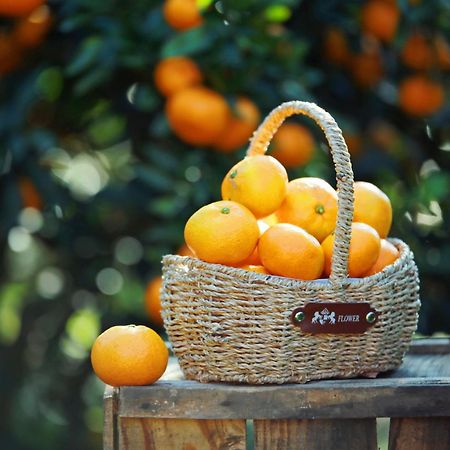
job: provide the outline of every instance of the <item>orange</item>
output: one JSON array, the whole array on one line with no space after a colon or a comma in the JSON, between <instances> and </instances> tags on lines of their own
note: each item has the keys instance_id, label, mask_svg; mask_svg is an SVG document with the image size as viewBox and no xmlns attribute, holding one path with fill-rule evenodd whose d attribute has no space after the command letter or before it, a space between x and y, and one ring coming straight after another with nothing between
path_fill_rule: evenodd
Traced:
<instances>
[{"instance_id":1,"label":"orange","mask_svg":"<svg viewBox=\"0 0 450 450\"><path fill-rule=\"evenodd\" d=\"M241 263L241 265L257 265L255 266L261 265L261 261L259 257L258 251L258 247L257 245L252 253L246 260ZM258 220L257 223L258 223L259 233L259 237L269 228L268 224L262 220Z\"/></svg>"},{"instance_id":2,"label":"orange","mask_svg":"<svg viewBox=\"0 0 450 450\"><path fill-rule=\"evenodd\" d=\"M259 229L255 217L245 206L231 201L219 201L207 205L201 208L192 215L187 222L184 231L185 241L198 258L206 262L230 265L235 265L248 258L255 249L259 236Z\"/></svg>"},{"instance_id":3,"label":"orange","mask_svg":"<svg viewBox=\"0 0 450 450\"><path fill-rule=\"evenodd\" d=\"M410 115L418 117L428 116L440 109L444 102L445 95L443 86L438 82L436 82L431 79L421 75L413 75L404 79L399 86L399 104L402 110Z\"/></svg>"},{"instance_id":4,"label":"orange","mask_svg":"<svg viewBox=\"0 0 450 450\"><path fill-rule=\"evenodd\" d=\"M288 178L285 168L273 157L265 155L247 156L231 168L223 180L221 190L223 199L235 201L240 203L247 207L258 219L272 214L281 204L285 196L287 190Z\"/></svg>"},{"instance_id":5,"label":"orange","mask_svg":"<svg viewBox=\"0 0 450 450\"><path fill-rule=\"evenodd\" d=\"M154 79L157 89L165 96L169 96L190 86L200 84L203 80L203 75L196 63L190 58L180 56L167 58L159 62L156 67L154 73Z\"/></svg>"},{"instance_id":6,"label":"orange","mask_svg":"<svg viewBox=\"0 0 450 450\"><path fill-rule=\"evenodd\" d=\"M276 213L279 222L284 222L293 224L302 228L312 235L317 239L321 241L333 231L335 227L337 214L337 196L336 192L326 181L319 178L307 177L292 180L288 185L288 192L282 204Z\"/></svg>"},{"instance_id":7,"label":"orange","mask_svg":"<svg viewBox=\"0 0 450 450\"><path fill-rule=\"evenodd\" d=\"M195 257L195 255L192 251L186 244L187 243L183 243L179 248L176 253L180 256L186 256Z\"/></svg>"},{"instance_id":8,"label":"orange","mask_svg":"<svg viewBox=\"0 0 450 450\"><path fill-rule=\"evenodd\" d=\"M336 28L328 28L325 32L323 43L323 52L326 59L336 65L341 66L347 64L348 61L351 55L346 37L342 31Z\"/></svg>"},{"instance_id":9,"label":"orange","mask_svg":"<svg viewBox=\"0 0 450 450\"><path fill-rule=\"evenodd\" d=\"M168 351L164 342L156 332L145 326L127 325L129 326L115 326L108 329L95 339L91 354L91 360L94 371L99 378L105 383L113 386L138 385L152 384L160 378L166 369L168 361Z\"/></svg>"},{"instance_id":10,"label":"orange","mask_svg":"<svg viewBox=\"0 0 450 450\"><path fill-rule=\"evenodd\" d=\"M381 246L379 255L375 263L364 276L370 276L382 271L385 267L393 263L399 256L399 252L397 248L392 244L388 241L384 239L381 239Z\"/></svg>"},{"instance_id":11,"label":"orange","mask_svg":"<svg viewBox=\"0 0 450 450\"><path fill-rule=\"evenodd\" d=\"M26 48L33 48L39 46L42 42L50 29L52 21L50 10L45 4L36 9L29 15L21 19L13 29L12 36L19 45Z\"/></svg>"},{"instance_id":12,"label":"orange","mask_svg":"<svg viewBox=\"0 0 450 450\"><path fill-rule=\"evenodd\" d=\"M389 233L392 221L392 208L391 203L387 195L380 189L371 183L359 181L354 183L354 210L353 221L365 223L369 225L375 229L381 238L385 238Z\"/></svg>"},{"instance_id":13,"label":"orange","mask_svg":"<svg viewBox=\"0 0 450 450\"><path fill-rule=\"evenodd\" d=\"M354 278L363 277L367 271L371 268L378 258L380 250L380 239L378 234L375 229L368 225L363 223L353 222L351 229L351 239L349 252L348 269L349 276ZM324 271L325 275L329 277L331 270L331 260L333 251L334 239L334 232L321 243L323 249L325 258Z\"/></svg>"},{"instance_id":14,"label":"orange","mask_svg":"<svg viewBox=\"0 0 450 450\"><path fill-rule=\"evenodd\" d=\"M182 90L176 93L169 98L166 105L166 112L169 123L175 134L182 140L191 145L206 145L213 144L226 127L229 119L230 113L228 105L223 96L212 90L204 87L194 86Z\"/></svg>"},{"instance_id":15,"label":"orange","mask_svg":"<svg viewBox=\"0 0 450 450\"><path fill-rule=\"evenodd\" d=\"M5 16L12 17L24 16L29 14L38 7L44 3L44 0L0 0L0 14Z\"/></svg>"},{"instance_id":16,"label":"orange","mask_svg":"<svg viewBox=\"0 0 450 450\"><path fill-rule=\"evenodd\" d=\"M391 42L395 35L400 16L400 12L395 2L391 2L384 0L369 0L363 7L361 13L361 20L362 30L366 33L375 37L384 42Z\"/></svg>"},{"instance_id":17,"label":"orange","mask_svg":"<svg viewBox=\"0 0 450 450\"><path fill-rule=\"evenodd\" d=\"M260 265L242 265L244 266L239 266L241 269L258 273L263 274L269 274L269 273L265 268L264 266Z\"/></svg>"},{"instance_id":18,"label":"orange","mask_svg":"<svg viewBox=\"0 0 450 450\"><path fill-rule=\"evenodd\" d=\"M196 0L165 0L163 7L163 14L166 21L171 27L179 31L182 31L201 25L203 20L198 7Z\"/></svg>"},{"instance_id":19,"label":"orange","mask_svg":"<svg viewBox=\"0 0 450 450\"><path fill-rule=\"evenodd\" d=\"M438 35L434 41L435 50L437 55L438 66L443 70L450 70L450 48L449 44L446 39L443 35Z\"/></svg>"},{"instance_id":20,"label":"orange","mask_svg":"<svg viewBox=\"0 0 450 450\"><path fill-rule=\"evenodd\" d=\"M355 157L361 154L363 144L362 139L360 134L355 132L344 132L343 135L345 141L347 145L349 152L352 157Z\"/></svg>"},{"instance_id":21,"label":"orange","mask_svg":"<svg viewBox=\"0 0 450 450\"><path fill-rule=\"evenodd\" d=\"M27 177L20 177L18 184L20 194L22 199L23 207L26 208L33 208L38 210L42 210L43 206L42 198L31 180Z\"/></svg>"},{"instance_id":22,"label":"orange","mask_svg":"<svg viewBox=\"0 0 450 450\"><path fill-rule=\"evenodd\" d=\"M274 225L279 222L278 221L276 214L277 213L272 213L272 214L259 220L258 222L264 222L268 225L270 226Z\"/></svg>"},{"instance_id":23,"label":"orange","mask_svg":"<svg viewBox=\"0 0 450 450\"><path fill-rule=\"evenodd\" d=\"M430 68L433 64L433 52L429 44L426 39L422 34L415 32L410 35L406 41L402 50L401 55L402 61L407 67L418 70L425 70Z\"/></svg>"},{"instance_id":24,"label":"orange","mask_svg":"<svg viewBox=\"0 0 450 450\"><path fill-rule=\"evenodd\" d=\"M18 67L22 61L22 57L21 50L18 46L16 42L8 35L4 34L0 34L0 75L6 74L12 71Z\"/></svg>"},{"instance_id":25,"label":"orange","mask_svg":"<svg viewBox=\"0 0 450 450\"><path fill-rule=\"evenodd\" d=\"M215 149L225 152L231 152L241 147L247 143L258 125L260 118L260 112L256 104L246 97L240 97L237 100L227 125L224 131L217 139L214 145Z\"/></svg>"},{"instance_id":26,"label":"orange","mask_svg":"<svg viewBox=\"0 0 450 450\"><path fill-rule=\"evenodd\" d=\"M318 279L322 272L324 263L324 256L320 244L316 239L301 228L290 224L276 224L268 229L261 237L258 245L258 249L261 260L265 268L272 274L304 280Z\"/></svg>"},{"instance_id":27,"label":"orange","mask_svg":"<svg viewBox=\"0 0 450 450\"><path fill-rule=\"evenodd\" d=\"M378 51L371 51L369 52L365 52L358 54L352 56L349 67L352 76L356 84L363 88L370 88L376 85L381 79L383 75L383 68L380 56Z\"/></svg>"},{"instance_id":28,"label":"orange","mask_svg":"<svg viewBox=\"0 0 450 450\"><path fill-rule=\"evenodd\" d=\"M150 281L147 286L145 293L145 307L149 317L152 322L161 329L163 326L163 320L161 316L160 292L162 284L162 276L157 276Z\"/></svg>"},{"instance_id":29,"label":"orange","mask_svg":"<svg viewBox=\"0 0 450 450\"><path fill-rule=\"evenodd\" d=\"M313 136L307 127L294 123L283 123L274 136L272 142L272 148L271 155L287 168L297 167L298 166L307 164L310 160L313 154L315 145Z\"/></svg>"}]
</instances>

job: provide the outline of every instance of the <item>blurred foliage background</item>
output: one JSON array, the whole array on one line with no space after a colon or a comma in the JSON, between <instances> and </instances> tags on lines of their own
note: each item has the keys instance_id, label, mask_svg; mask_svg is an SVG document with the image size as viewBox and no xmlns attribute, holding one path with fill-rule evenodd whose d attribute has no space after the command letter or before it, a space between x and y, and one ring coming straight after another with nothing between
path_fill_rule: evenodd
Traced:
<instances>
[{"instance_id":1,"label":"blurred foliage background","mask_svg":"<svg viewBox=\"0 0 450 450\"><path fill-rule=\"evenodd\" d=\"M390 196L395 211L392 234L405 240L413 248L421 273L422 305L419 331L424 334L450 331L450 242L449 238L450 208L450 112L445 94L450 66L448 3L444 0L299 1L237 0L200 2L201 17L195 17L198 5L173 1L164 17L162 1L136 0L125 5L115 0L50 0L42 7L42 0L0 1L0 255L2 263L0 293L0 449L93 449L101 447L103 385L92 373L88 355L95 336L111 325L133 323L150 324L144 305L146 283L159 274L161 254L176 252L183 243L183 224L196 208L219 198L221 177L244 155L246 139L230 151L220 151L208 137L202 145L192 145L166 116L166 100L153 74L160 61L173 56L186 56L196 63L202 84L225 99L232 114L239 110L237 99L244 95L263 116L281 102L294 99L313 101L330 111L343 130L353 158L355 178L374 182ZM289 168L291 176L322 176L334 184L332 167L321 132L304 118L291 121L308 126L314 136L314 149ZM202 99L194 96L180 105L182 116L194 117ZM194 135L208 134L217 119L213 113Z\"/></svg>"}]
</instances>

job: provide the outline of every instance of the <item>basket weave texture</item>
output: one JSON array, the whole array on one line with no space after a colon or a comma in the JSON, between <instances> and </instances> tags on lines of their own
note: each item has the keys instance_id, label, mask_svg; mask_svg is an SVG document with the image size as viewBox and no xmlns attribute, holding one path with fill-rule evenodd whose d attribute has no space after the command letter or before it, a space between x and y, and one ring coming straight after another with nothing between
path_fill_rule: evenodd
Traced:
<instances>
[{"instance_id":1,"label":"basket weave texture","mask_svg":"<svg viewBox=\"0 0 450 450\"><path fill-rule=\"evenodd\" d=\"M168 255L163 258L163 283L161 299L164 323L175 354L186 377L203 382L218 381L247 383L254 384L304 382L317 379L354 377L360 375L373 376L380 372L396 368L400 365L417 325L420 304L418 274L412 253L406 244L397 239L389 239L400 251L400 258L381 272L369 277L358 279L347 278L348 253L353 213L353 175L348 150L339 127L328 113L313 103L295 101L282 104L270 113L255 133L250 144L247 155L264 154L274 134L286 117L295 114L304 114L315 120L324 132L329 144L336 172L338 199L338 210L331 273L328 280L303 281L252 272L216 264L206 263L195 258ZM291 322L292 311L311 302L366 302L379 313L375 324L362 334L311 334L303 332Z\"/></svg>"}]
</instances>

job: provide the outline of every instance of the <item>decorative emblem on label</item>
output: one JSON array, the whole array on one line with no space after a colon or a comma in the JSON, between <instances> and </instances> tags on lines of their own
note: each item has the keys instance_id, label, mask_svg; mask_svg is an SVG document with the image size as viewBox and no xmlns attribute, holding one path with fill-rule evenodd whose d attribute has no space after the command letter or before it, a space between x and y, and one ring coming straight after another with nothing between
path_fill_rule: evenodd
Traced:
<instances>
[{"instance_id":1,"label":"decorative emblem on label","mask_svg":"<svg viewBox=\"0 0 450 450\"><path fill-rule=\"evenodd\" d=\"M297 308L292 312L291 319L294 326L299 326L303 332L315 334L323 333L340 334L359 334L364 332L376 323L379 314L367 303L321 303L311 302L302 307Z\"/></svg>"}]
</instances>

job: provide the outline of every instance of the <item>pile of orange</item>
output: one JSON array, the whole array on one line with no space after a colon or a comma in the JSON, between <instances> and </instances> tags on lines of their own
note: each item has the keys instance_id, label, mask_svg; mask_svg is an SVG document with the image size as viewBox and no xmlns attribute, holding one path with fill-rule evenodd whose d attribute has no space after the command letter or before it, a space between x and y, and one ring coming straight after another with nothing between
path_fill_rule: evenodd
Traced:
<instances>
[{"instance_id":1,"label":"pile of orange","mask_svg":"<svg viewBox=\"0 0 450 450\"><path fill-rule=\"evenodd\" d=\"M204 78L202 71L192 59L182 56L165 58L157 64L154 73L154 79L155 85L159 92L168 98L165 109L167 118L173 132L182 140L190 145L201 146L210 146L219 151L230 152L242 147L250 138L260 119L259 109L251 100L245 97L239 97L233 105L229 105L225 98L219 93L202 85Z\"/></svg>"},{"instance_id":2,"label":"pile of orange","mask_svg":"<svg viewBox=\"0 0 450 450\"><path fill-rule=\"evenodd\" d=\"M273 157L265 155L247 156L229 170L222 182L222 200L206 205L194 213L186 223L184 234L186 243L196 257L204 261L236 267L256 272L306 280L325 278L330 275L337 210L337 191L323 179L308 177L295 179L289 182L285 167ZM354 213L350 246L348 272L350 277L363 277L377 273L396 260L399 255L398 249L386 239L390 230L392 219L392 210L389 198L375 185L365 182L356 182L354 186Z\"/></svg>"},{"instance_id":3,"label":"pile of orange","mask_svg":"<svg viewBox=\"0 0 450 450\"><path fill-rule=\"evenodd\" d=\"M203 85L204 76L199 66L190 58L183 56L167 57L157 63L154 72L154 80L157 90L167 98L165 112L170 126L175 135L185 143L195 146L207 146L221 152L231 152L240 148L248 142L260 119L260 112L255 103L246 97L238 97L233 104L229 104L223 95L216 91ZM203 21L196 0L166 0L163 6L163 14L166 21L175 31L184 31L201 25Z\"/></svg>"},{"instance_id":4,"label":"pile of orange","mask_svg":"<svg viewBox=\"0 0 450 450\"><path fill-rule=\"evenodd\" d=\"M34 48L40 45L49 31L52 23L52 19L50 9L45 4L44 0L0 0L0 16L14 19L14 23L12 29L9 33L4 32L0 34L0 74L5 74L15 69L21 62L23 58L23 51Z\"/></svg>"}]
</instances>

